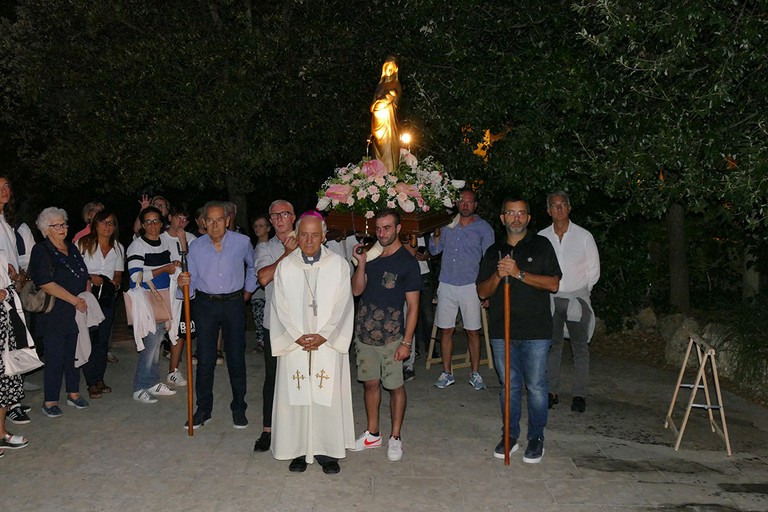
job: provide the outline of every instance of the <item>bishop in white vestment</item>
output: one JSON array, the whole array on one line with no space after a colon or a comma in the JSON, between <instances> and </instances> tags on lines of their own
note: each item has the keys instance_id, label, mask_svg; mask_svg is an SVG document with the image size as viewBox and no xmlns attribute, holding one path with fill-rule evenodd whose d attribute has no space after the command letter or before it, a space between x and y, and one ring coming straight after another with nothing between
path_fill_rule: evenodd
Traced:
<instances>
[{"instance_id":1,"label":"bishop in white vestment","mask_svg":"<svg viewBox=\"0 0 768 512\"><path fill-rule=\"evenodd\" d=\"M305 214L296 225L299 248L282 260L276 269L270 316L272 354L278 359L272 423L272 453L277 460L292 460L289 469L296 472L304 471L316 458L326 473L336 473L340 470L337 460L345 457L345 450L355 445L351 392L351 381L348 352L353 333L353 307L349 263L322 245L325 238L326 224L315 214Z\"/></svg>"}]
</instances>

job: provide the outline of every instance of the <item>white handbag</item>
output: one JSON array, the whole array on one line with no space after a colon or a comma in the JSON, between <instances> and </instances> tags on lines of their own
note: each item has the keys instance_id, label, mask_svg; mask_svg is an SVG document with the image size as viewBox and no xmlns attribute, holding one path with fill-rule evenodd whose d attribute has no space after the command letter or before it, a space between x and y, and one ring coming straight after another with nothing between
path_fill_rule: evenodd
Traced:
<instances>
[{"instance_id":1,"label":"white handbag","mask_svg":"<svg viewBox=\"0 0 768 512\"><path fill-rule=\"evenodd\" d=\"M13 290L7 290L13 294L13 306L9 301L4 301L4 306L8 312L9 318L9 323L8 330L13 329L10 319L10 311L14 306L21 320L27 340L27 347L10 350L10 343L5 343L5 349L3 354L4 372L6 376L11 376L24 374L43 366L43 362L39 358L35 349L33 340L26 325L24 314L19 308L21 302L17 293Z\"/></svg>"}]
</instances>

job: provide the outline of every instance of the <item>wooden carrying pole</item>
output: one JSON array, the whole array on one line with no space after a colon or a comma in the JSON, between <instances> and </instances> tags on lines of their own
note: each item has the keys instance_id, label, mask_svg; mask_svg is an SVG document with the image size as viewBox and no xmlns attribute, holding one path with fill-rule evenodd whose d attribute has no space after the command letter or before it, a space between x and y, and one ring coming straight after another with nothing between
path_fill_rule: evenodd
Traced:
<instances>
[{"instance_id":1,"label":"wooden carrying pole","mask_svg":"<svg viewBox=\"0 0 768 512\"><path fill-rule=\"evenodd\" d=\"M188 417L188 435L192 437L194 432L193 411L193 369L191 343L191 309L189 289L189 285L183 286L184 304L184 313L186 329L185 345L187 365L187 377L188 383L187 387Z\"/></svg>"},{"instance_id":2,"label":"wooden carrying pole","mask_svg":"<svg viewBox=\"0 0 768 512\"><path fill-rule=\"evenodd\" d=\"M504 424L504 447L505 451L504 458L504 465L510 465L510 440L509 436L510 420L510 363L510 347L511 339L510 328L511 316L510 289L509 276L504 277L504 325L505 347L505 369L504 367L505 381Z\"/></svg>"},{"instance_id":3,"label":"wooden carrying pole","mask_svg":"<svg viewBox=\"0 0 768 512\"><path fill-rule=\"evenodd\" d=\"M188 382L187 386L188 424L188 436L194 436L193 407L193 371L191 341L191 310L189 285L182 286L183 296L183 302L185 329L185 346L187 366L187 378ZM181 243L180 248L182 272L188 272L188 268L187 255L188 251L185 237L181 235L180 239Z\"/></svg>"}]
</instances>

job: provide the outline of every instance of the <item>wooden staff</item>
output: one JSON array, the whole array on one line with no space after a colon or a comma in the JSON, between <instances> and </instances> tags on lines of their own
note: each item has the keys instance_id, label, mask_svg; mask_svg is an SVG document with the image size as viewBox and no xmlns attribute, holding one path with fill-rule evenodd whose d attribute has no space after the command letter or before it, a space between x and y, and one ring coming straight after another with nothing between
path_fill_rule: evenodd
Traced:
<instances>
[{"instance_id":1,"label":"wooden staff","mask_svg":"<svg viewBox=\"0 0 768 512\"><path fill-rule=\"evenodd\" d=\"M510 422L510 348L511 339L510 328L511 317L510 288L509 276L505 276L503 289L504 297L504 325L505 347L505 392L504 415L504 447L505 451L504 458L504 465L510 465L510 440L509 436Z\"/></svg>"},{"instance_id":2,"label":"wooden staff","mask_svg":"<svg viewBox=\"0 0 768 512\"><path fill-rule=\"evenodd\" d=\"M182 286L183 294L183 301L185 329L185 342L187 366L187 378L188 382L187 386L188 424L188 436L194 436L193 405L193 372L191 342L191 310L189 285ZM182 232L179 236L182 272L188 272L188 263L187 258L188 250L185 236Z\"/></svg>"}]
</instances>

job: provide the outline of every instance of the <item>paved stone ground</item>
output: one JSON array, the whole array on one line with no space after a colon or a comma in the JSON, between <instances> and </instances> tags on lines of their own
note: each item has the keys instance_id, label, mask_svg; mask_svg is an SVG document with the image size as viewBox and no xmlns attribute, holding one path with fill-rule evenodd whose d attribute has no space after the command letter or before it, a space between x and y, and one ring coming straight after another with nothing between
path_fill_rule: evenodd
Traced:
<instances>
[{"instance_id":1,"label":"paved stone ground","mask_svg":"<svg viewBox=\"0 0 768 512\"><path fill-rule=\"evenodd\" d=\"M522 463L522 450L514 454L509 467L491 456L499 437L498 382L492 369L480 368L490 388L476 393L467 383L468 369L456 370L457 384L442 391L431 386L441 371L436 366L427 371L420 359L416 380L407 384L409 402L403 433L405 456L399 463L387 462L385 448L347 455L339 475L324 475L317 464L301 474L289 474L286 461L275 461L269 453L254 453L251 448L261 429L262 356L248 351L249 429L234 430L229 409L230 391L225 367L217 367L213 420L189 438L183 424L186 419L186 387L178 395L147 406L131 400L131 382L137 355L126 325L116 325L114 351L121 360L108 366L106 381L115 392L93 401L86 411L63 406L64 417L52 420L41 414L42 391L29 392L24 402L33 406L31 425L9 425L10 430L28 436L31 444L23 450L7 451L0 463L0 496L5 497L3 510L48 511L273 511L519 511L620 512L641 511L768 511L768 410L725 391L724 399L734 456L727 458L722 441L708 429L705 412L694 410L680 450L674 451L672 433L664 428L664 419L678 374L629 362L593 357L592 391L585 414L570 412L570 395L561 393L561 403L550 412L544 460L536 466ZM366 425L360 385L353 389L358 434ZM388 432L388 401L384 393L382 431ZM563 362L567 389L570 362ZM42 372L28 379L42 385ZM681 399L677 418L685 407Z\"/></svg>"}]
</instances>

